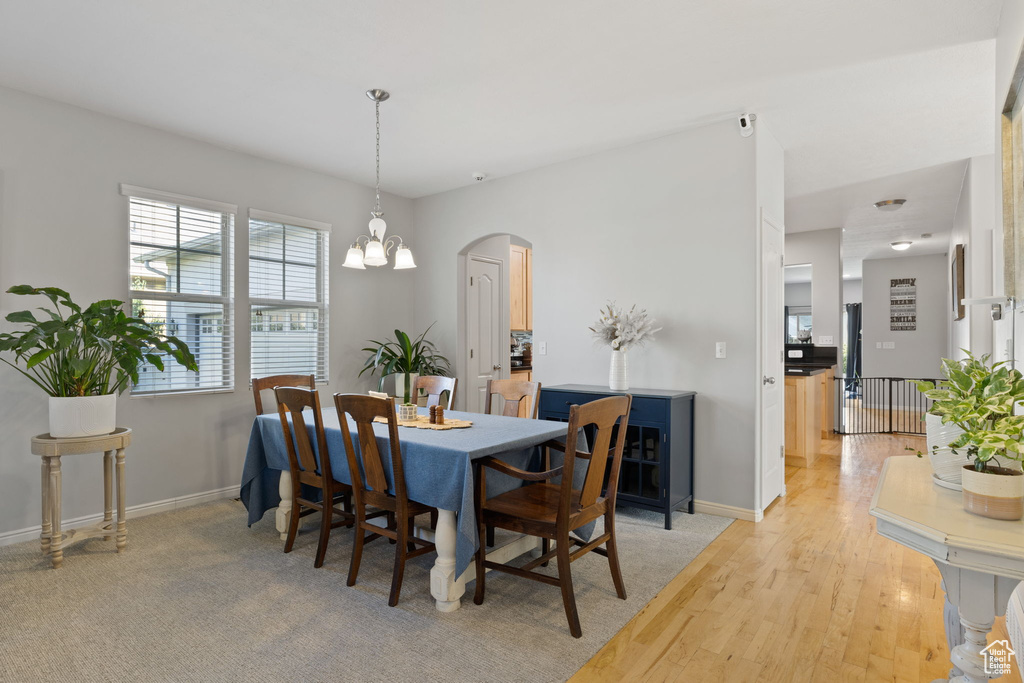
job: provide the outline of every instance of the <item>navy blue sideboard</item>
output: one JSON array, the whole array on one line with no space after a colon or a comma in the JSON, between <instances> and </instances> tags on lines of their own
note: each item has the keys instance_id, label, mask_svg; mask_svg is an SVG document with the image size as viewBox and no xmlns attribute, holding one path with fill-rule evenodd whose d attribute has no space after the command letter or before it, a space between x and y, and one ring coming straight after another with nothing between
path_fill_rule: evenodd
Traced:
<instances>
[{"instance_id":1,"label":"navy blue sideboard","mask_svg":"<svg viewBox=\"0 0 1024 683\"><path fill-rule=\"evenodd\" d=\"M665 513L665 529L671 529L671 513L685 505L689 513L693 514L694 450L693 424L695 392L651 389L632 389L626 392L616 392L602 386L569 384L541 388L539 418L548 420L568 421L570 404L581 404L610 396L629 394L633 396L620 474L618 502L624 505L655 510Z\"/></svg>"}]
</instances>

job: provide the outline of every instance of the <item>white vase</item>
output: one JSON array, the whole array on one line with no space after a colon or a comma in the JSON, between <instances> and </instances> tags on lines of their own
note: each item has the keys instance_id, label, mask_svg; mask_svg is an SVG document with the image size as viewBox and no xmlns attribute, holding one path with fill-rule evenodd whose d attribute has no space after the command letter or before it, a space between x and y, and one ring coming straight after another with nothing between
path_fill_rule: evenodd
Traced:
<instances>
[{"instance_id":1,"label":"white vase","mask_svg":"<svg viewBox=\"0 0 1024 683\"><path fill-rule=\"evenodd\" d=\"M1002 473L977 472L972 465L964 466L962 475L963 505L965 510L989 518L1014 521L1019 520L1024 516L1024 476L1015 469L999 468Z\"/></svg>"},{"instance_id":2,"label":"white vase","mask_svg":"<svg viewBox=\"0 0 1024 683\"><path fill-rule=\"evenodd\" d=\"M970 463L966 455L966 450L962 450L959 454L953 454L948 445L955 440L962 434L962 430L954 424L943 424L941 415L925 414L926 428L927 454L930 460L934 473L939 479L959 487L962 479L963 466Z\"/></svg>"},{"instance_id":3,"label":"white vase","mask_svg":"<svg viewBox=\"0 0 1024 683\"><path fill-rule=\"evenodd\" d=\"M628 374L628 356L626 351L622 350L612 350L611 360L609 374L609 388L613 391L625 391L629 389Z\"/></svg>"},{"instance_id":4,"label":"white vase","mask_svg":"<svg viewBox=\"0 0 1024 683\"><path fill-rule=\"evenodd\" d=\"M405 373L395 373L395 395L400 401L400 403L404 403L405 399ZM419 375L416 373L411 373L409 383L409 393L411 402L415 402L415 384Z\"/></svg>"},{"instance_id":5,"label":"white vase","mask_svg":"<svg viewBox=\"0 0 1024 683\"><path fill-rule=\"evenodd\" d=\"M73 438L109 434L116 429L116 393L97 396L69 397L49 397L49 434L55 438Z\"/></svg>"}]
</instances>

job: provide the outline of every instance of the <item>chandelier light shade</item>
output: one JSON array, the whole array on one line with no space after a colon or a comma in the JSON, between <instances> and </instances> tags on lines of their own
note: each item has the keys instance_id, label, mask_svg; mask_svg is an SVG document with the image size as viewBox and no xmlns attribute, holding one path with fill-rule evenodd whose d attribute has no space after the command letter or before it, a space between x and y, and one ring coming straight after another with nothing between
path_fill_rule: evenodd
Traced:
<instances>
[{"instance_id":1,"label":"chandelier light shade","mask_svg":"<svg viewBox=\"0 0 1024 683\"><path fill-rule=\"evenodd\" d=\"M395 253L395 262L394 269L407 269L416 267L411 250L403 244L399 244Z\"/></svg>"},{"instance_id":2,"label":"chandelier light shade","mask_svg":"<svg viewBox=\"0 0 1024 683\"><path fill-rule=\"evenodd\" d=\"M403 242L400 236L385 237L387 228L380 205L380 103L390 98L389 92L379 89L371 89L365 94L375 102L376 116L376 201L368 226L369 235L360 235L349 249L343 267L365 270L366 266L378 267L388 264L388 254L395 248L395 260L394 269L407 269L416 267L411 250Z\"/></svg>"}]
</instances>

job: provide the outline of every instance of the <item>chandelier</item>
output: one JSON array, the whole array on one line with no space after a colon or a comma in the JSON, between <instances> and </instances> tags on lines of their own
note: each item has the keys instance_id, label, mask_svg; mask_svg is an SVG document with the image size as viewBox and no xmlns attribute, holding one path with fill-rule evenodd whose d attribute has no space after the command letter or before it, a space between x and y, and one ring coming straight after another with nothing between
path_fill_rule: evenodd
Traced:
<instances>
[{"instance_id":1,"label":"chandelier","mask_svg":"<svg viewBox=\"0 0 1024 683\"><path fill-rule=\"evenodd\" d=\"M395 247L394 269L407 269L416 267L411 250L403 242L401 237L396 235L385 238L387 228L380 205L380 103L390 98L389 92L379 89L366 90L366 96L375 102L376 114L376 202L368 225L369 235L360 235L348 250L343 267L363 269L367 266L379 267L387 264L389 252ZM362 239L363 246L359 245Z\"/></svg>"}]
</instances>

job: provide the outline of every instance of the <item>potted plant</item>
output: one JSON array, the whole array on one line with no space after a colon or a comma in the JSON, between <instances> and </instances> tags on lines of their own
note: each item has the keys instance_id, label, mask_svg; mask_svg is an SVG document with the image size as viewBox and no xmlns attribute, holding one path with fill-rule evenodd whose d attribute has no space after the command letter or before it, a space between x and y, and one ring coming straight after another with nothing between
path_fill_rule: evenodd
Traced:
<instances>
[{"instance_id":1,"label":"potted plant","mask_svg":"<svg viewBox=\"0 0 1024 683\"><path fill-rule=\"evenodd\" d=\"M382 391L385 378L391 375L396 375L395 386L395 395L403 397L403 404L407 406L412 405L414 414L415 402L413 394L416 378L420 375L450 376L451 368L449 360L438 351L434 343L425 337L432 325L414 340L403 331L395 329L395 341L389 339L384 341L369 340L374 346L365 347L361 350L371 353L359 374L380 372L377 390Z\"/></svg>"},{"instance_id":2,"label":"potted plant","mask_svg":"<svg viewBox=\"0 0 1024 683\"><path fill-rule=\"evenodd\" d=\"M0 335L0 354L6 352L14 357L12 361L0 355L0 360L20 372L49 395L50 435L56 437L76 437L111 433L115 428L116 396L138 380L139 368L147 361L161 371L165 368L161 354L165 354L189 370L198 370L196 361L185 343L175 337L161 334L143 319L127 315L122 309L123 302L111 299L98 301L83 309L72 301L68 292L54 287L38 288L21 285L9 288L8 293L19 295L43 295L53 303L53 308L39 308L45 315L39 320L31 310L15 312L6 316L7 322L27 324L28 328Z\"/></svg>"},{"instance_id":3,"label":"potted plant","mask_svg":"<svg viewBox=\"0 0 1024 683\"><path fill-rule=\"evenodd\" d=\"M954 454L964 454L970 463L961 466L964 509L980 515L998 519L1018 520L1024 515L1024 475L1020 470L1020 463L1024 458L1024 415L1015 415L1016 405L1024 401L1024 377L1019 370L1011 370L1005 362L989 363L989 355L978 358L967 352L967 358L961 361L943 359L943 370L946 380L937 388L931 382L917 381L918 389L935 401L931 410L942 417L942 423L958 426L963 432L947 445Z\"/></svg>"}]
</instances>

